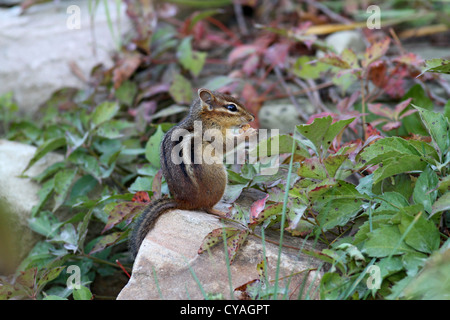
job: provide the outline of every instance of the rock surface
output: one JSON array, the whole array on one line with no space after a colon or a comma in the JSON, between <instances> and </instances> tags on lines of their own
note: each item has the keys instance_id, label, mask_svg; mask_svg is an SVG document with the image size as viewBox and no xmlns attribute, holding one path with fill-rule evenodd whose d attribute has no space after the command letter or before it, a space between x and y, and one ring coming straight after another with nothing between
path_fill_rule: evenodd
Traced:
<instances>
[{"instance_id":1,"label":"rock surface","mask_svg":"<svg viewBox=\"0 0 450 320\"><path fill-rule=\"evenodd\" d=\"M103 1L99 3L94 17L95 25L93 30L90 25L89 0L78 0L76 1L60 1L56 3L52 2L31 6L24 14L20 15L20 7L0 8L0 84L0 95L7 92L12 91L20 109L30 113L34 112L40 104L48 99L53 92L63 87L70 87L83 88L86 84L73 71L70 65L75 63L81 77L88 78L90 71L95 65L102 63L107 67L112 65L111 54L116 48L113 36L108 26L108 19ZM130 30L129 22L125 14L125 5L121 6L122 12L118 15L113 1L110 6L109 11L116 38L118 34L119 18L122 31ZM72 29L74 11L67 10L72 4L79 7L79 29Z\"/></svg>"},{"instance_id":2,"label":"rock surface","mask_svg":"<svg viewBox=\"0 0 450 320\"><path fill-rule=\"evenodd\" d=\"M295 132L295 126L304 123L299 117L297 109L291 102L286 99L284 100L279 100L269 101L265 103L260 110L258 115L260 123L262 129L279 129L280 134L287 134ZM314 107L308 99L301 97L297 97L298 104L303 108L305 115L314 113Z\"/></svg>"},{"instance_id":3,"label":"rock surface","mask_svg":"<svg viewBox=\"0 0 450 320\"><path fill-rule=\"evenodd\" d=\"M345 49L350 49L357 54L361 53L365 51L366 46L364 42L364 38L361 32L356 30L347 30L335 32L326 37L324 41L328 45L333 48L338 55ZM323 51L317 51L317 57L322 57L325 55Z\"/></svg>"},{"instance_id":4,"label":"rock surface","mask_svg":"<svg viewBox=\"0 0 450 320\"><path fill-rule=\"evenodd\" d=\"M20 176L35 152L35 147L15 142L4 140L0 140L0 215L1 223L6 223L8 226L4 229L0 229L6 239L0 238L0 274L14 269L39 239L39 236L32 231L28 226L28 219L30 215L32 207L39 202L38 191L42 187L29 178L21 178ZM32 177L37 175L54 163L63 160L63 156L53 153L49 153L41 159L26 172L28 176Z\"/></svg>"},{"instance_id":5,"label":"rock surface","mask_svg":"<svg viewBox=\"0 0 450 320\"><path fill-rule=\"evenodd\" d=\"M278 245L266 242L264 249L261 240L250 235L244 245L240 248L236 259L230 267L231 282L230 286L223 245L217 245L208 252L197 254L205 236L213 230L224 226L216 217L203 212L175 210L168 212L160 217L143 242L133 267L132 276L128 283L122 290L117 299L122 300L149 299L205 299L202 290L207 294L221 294L223 298L230 299L232 290L250 281L258 278L257 264L264 259L264 251L268 262L268 274L271 281L275 278L278 253ZM303 278L307 276L304 293L313 281L311 293L320 281L320 275L313 271L308 273L308 269L317 267L320 263L292 248L284 248L281 257L279 286L280 290L289 282L289 294L288 298L297 299ZM284 243L296 247L302 247L303 239L286 237ZM278 238L267 235L265 239L270 238L277 242ZM311 248L310 244L306 243L304 248ZM236 290L234 298L238 298L239 294Z\"/></svg>"}]
</instances>

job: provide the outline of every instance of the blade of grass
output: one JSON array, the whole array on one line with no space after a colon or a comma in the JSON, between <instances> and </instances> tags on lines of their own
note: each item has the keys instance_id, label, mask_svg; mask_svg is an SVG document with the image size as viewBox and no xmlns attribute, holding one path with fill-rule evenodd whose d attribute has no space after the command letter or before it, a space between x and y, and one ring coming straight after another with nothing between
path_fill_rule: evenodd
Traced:
<instances>
[{"instance_id":1,"label":"blade of grass","mask_svg":"<svg viewBox=\"0 0 450 320\"><path fill-rule=\"evenodd\" d=\"M189 263L189 261L184 257L183 257L189 270L190 271L192 276L194 280L198 286L205 300L207 299L207 295L200 281ZM189 297L189 293L187 289L187 287L186 290Z\"/></svg>"},{"instance_id":2,"label":"blade of grass","mask_svg":"<svg viewBox=\"0 0 450 320\"><path fill-rule=\"evenodd\" d=\"M162 292L159 285L158 279L157 277L155 268L152 265L152 272L155 283L159 296L161 299L162 301L163 299L163 297Z\"/></svg>"},{"instance_id":3,"label":"blade of grass","mask_svg":"<svg viewBox=\"0 0 450 320\"><path fill-rule=\"evenodd\" d=\"M283 205L281 218L280 239L278 253L276 271L275 281L274 296L275 300L277 298L278 288L278 283L280 267L281 259L281 254L283 242L284 230L284 226L286 219L286 213L288 198L288 196L290 185L292 171L294 154L296 145L296 139L293 139L292 147L291 152L291 157L288 172L286 183L285 192L283 201Z\"/></svg>"},{"instance_id":4,"label":"blade of grass","mask_svg":"<svg viewBox=\"0 0 450 320\"><path fill-rule=\"evenodd\" d=\"M347 291L342 293L338 298L338 300L345 300L352 295L357 286L361 280L362 280L366 273L369 267L373 265L376 259L377 258L373 258L363 271L360 274Z\"/></svg>"}]
</instances>

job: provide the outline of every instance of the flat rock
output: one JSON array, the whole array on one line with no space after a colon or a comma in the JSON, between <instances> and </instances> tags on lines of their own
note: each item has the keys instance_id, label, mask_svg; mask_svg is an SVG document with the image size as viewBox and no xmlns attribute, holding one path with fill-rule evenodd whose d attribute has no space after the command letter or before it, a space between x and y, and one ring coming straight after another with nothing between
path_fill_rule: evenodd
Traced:
<instances>
[{"instance_id":1,"label":"flat rock","mask_svg":"<svg viewBox=\"0 0 450 320\"><path fill-rule=\"evenodd\" d=\"M223 223L216 217L203 212L174 210L166 213L159 218L143 242L134 264L131 278L118 296L117 300L156 299L205 299L204 294L218 294L227 299L239 297L239 292L234 289L248 282L258 278L257 264L263 260L265 255L268 262L268 275L270 280L275 279L279 246L266 241L264 247L260 238L249 235L244 245L240 248L236 258L228 270L223 245L219 244L214 247L208 252L197 254L205 236L215 229L223 227ZM318 267L319 262L301 253L292 247L301 247L304 240L300 238L292 238L286 235L283 243L292 246L282 250L279 277L279 293L285 286L289 287L288 298L299 299L299 289L306 276L305 293L311 284L310 292L318 293L314 289L318 286L320 279L320 273L313 270ZM278 242L277 236L273 237L267 234L266 238ZM310 242L306 242L303 248L311 248ZM228 273L231 277L231 289Z\"/></svg>"},{"instance_id":2,"label":"flat rock","mask_svg":"<svg viewBox=\"0 0 450 320\"><path fill-rule=\"evenodd\" d=\"M0 274L13 270L16 265L20 262L39 239L39 236L32 231L28 226L28 220L33 206L39 202L38 192L41 186L29 178L22 178L20 176L37 149L32 146L6 140L0 140L0 223L4 224L0 229L1 236L0 237ZM49 153L33 165L26 173L30 177L36 176L48 167L56 162L63 160L63 156L53 153Z\"/></svg>"},{"instance_id":3,"label":"flat rock","mask_svg":"<svg viewBox=\"0 0 450 320\"><path fill-rule=\"evenodd\" d=\"M49 2L32 6L22 14L18 6L10 8L0 8L0 84L0 95L7 92L12 91L20 109L27 112L32 113L57 90L66 87L84 88L88 85L79 77L88 79L91 69L96 65L102 63L107 67L112 65L111 53L117 49L115 40L118 36L119 21L123 32L130 30L129 21L125 13L126 6L122 3L121 10L118 14L114 2L108 1L110 17L115 33L115 38L108 26L108 18L103 1L99 2L94 19L95 26L91 27L89 6L90 0ZM79 9L79 29L73 28L74 11L68 10L71 5L76 5ZM73 64L78 71L74 72Z\"/></svg>"}]
</instances>

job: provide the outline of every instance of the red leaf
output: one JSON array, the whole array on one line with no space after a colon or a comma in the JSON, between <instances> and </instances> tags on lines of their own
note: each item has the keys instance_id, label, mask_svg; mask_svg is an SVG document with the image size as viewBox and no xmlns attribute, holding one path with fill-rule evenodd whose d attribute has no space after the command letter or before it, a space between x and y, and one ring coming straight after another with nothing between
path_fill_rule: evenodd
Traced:
<instances>
[{"instance_id":1,"label":"red leaf","mask_svg":"<svg viewBox=\"0 0 450 320\"><path fill-rule=\"evenodd\" d=\"M247 74L247 76L251 75L258 67L260 58L259 57L257 54L253 54L245 60L242 70Z\"/></svg>"},{"instance_id":2,"label":"red leaf","mask_svg":"<svg viewBox=\"0 0 450 320\"><path fill-rule=\"evenodd\" d=\"M378 61L376 62L375 62L370 65L369 74L369 78L377 87L382 88L386 85L388 79L386 74L387 68L386 64L382 61Z\"/></svg>"},{"instance_id":3,"label":"red leaf","mask_svg":"<svg viewBox=\"0 0 450 320\"><path fill-rule=\"evenodd\" d=\"M133 202L143 203L147 203L150 202L150 198L147 192L143 191L139 191L135 193L132 199Z\"/></svg>"},{"instance_id":4,"label":"red leaf","mask_svg":"<svg viewBox=\"0 0 450 320\"><path fill-rule=\"evenodd\" d=\"M278 43L271 46L265 51L265 55L264 56L265 58L271 65L280 67L284 67L285 64L287 60L289 49L289 45L285 43Z\"/></svg>"},{"instance_id":5,"label":"red leaf","mask_svg":"<svg viewBox=\"0 0 450 320\"><path fill-rule=\"evenodd\" d=\"M151 197L154 199L158 199L161 197L161 193L162 175L162 171L160 170L159 169L153 180L152 185L153 196Z\"/></svg>"},{"instance_id":6,"label":"red leaf","mask_svg":"<svg viewBox=\"0 0 450 320\"><path fill-rule=\"evenodd\" d=\"M380 103L376 103L378 104L368 104L368 109L373 113L380 116L385 117L389 119L393 119L393 111Z\"/></svg>"},{"instance_id":7,"label":"red leaf","mask_svg":"<svg viewBox=\"0 0 450 320\"><path fill-rule=\"evenodd\" d=\"M397 116L401 114L400 113L404 112L403 111L410 103L412 99L413 98L408 98L408 99L398 104L395 108L395 112Z\"/></svg>"},{"instance_id":8,"label":"red leaf","mask_svg":"<svg viewBox=\"0 0 450 320\"><path fill-rule=\"evenodd\" d=\"M384 131L388 131L393 130L398 128L403 124L399 121L394 121L396 122L389 122L386 124L382 126L382 128Z\"/></svg>"},{"instance_id":9,"label":"red leaf","mask_svg":"<svg viewBox=\"0 0 450 320\"><path fill-rule=\"evenodd\" d=\"M251 205L250 212L250 223L253 223L254 219L256 219L265 206L265 204L269 196L269 194L268 194L263 198L261 199L256 201Z\"/></svg>"},{"instance_id":10,"label":"red leaf","mask_svg":"<svg viewBox=\"0 0 450 320\"><path fill-rule=\"evenodd\" d=\"M365 135L366 139L371 136L380 136L380 131L378 130L373 126L369 123L367 123L366 126Z\"/></svg>"},{"instance_id":11,"label":"red leaf","mask_svg":"<svg viewBox=\"0 0 450 320\"><path fill-rule=\"evenodd\" d=\"M416 54L410 52L402 55L392 60L395 62L396 62L412 66L419 69L424 65L424 60L416 55Z\"/></svg>"},{"instance_id":12,"label":"red leaf","mask_svg":"<svg viewBox=\"0 0 450 320\"><path fill-rule=\"evenodd\" d=\"M240 45L231 51L228 57L228 63L232 64L238 60L242 59L256 52L257 50L257 46L253 45Z\"/></svg>"},{"instance_id":13,"label":"red leaf","mask_svg":"<svg viewBox=\"0 0 450 320\"><path fill-rule=\"evenodd\" d=\"M366 58L362 61L362 66L364 67L368 67L371 63L377 60L387 53L386 52L389 48L390 42L390 38L385 38L384 40L376 42L366 49L364 57Z\"/></svg>"},{"instance_id":14,"label":"red leaf","mask_svg":"<svg viewBox=\"0 0 450 320\"><path fill-rule=\"evenodd\" d=\"M119 88L123 81L127 80L136 70L142 62L142 58L140 54L128 54L119 61L117 66L113 72L113 80L115 89Z\"/></svg>"}]
</instances>

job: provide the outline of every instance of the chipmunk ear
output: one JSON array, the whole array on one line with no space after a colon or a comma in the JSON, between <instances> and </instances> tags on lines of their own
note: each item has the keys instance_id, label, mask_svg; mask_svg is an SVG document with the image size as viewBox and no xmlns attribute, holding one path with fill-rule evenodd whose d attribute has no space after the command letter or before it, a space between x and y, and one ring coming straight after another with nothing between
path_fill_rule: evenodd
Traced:
<instances>
[{"instance_id":1,"label":"chipmunk ear","mask_svg":"<svg viewBox=\"0 0 450 320\"><path fill-rule=\"evenodd\" d=\"M202 105L207 106L209 110L212 110L213 108L213 103L215 99L215 98L212 92L207 89L203 88L200 88L198 91L198 95L201 101L202 101Z\"/></svg>"}]
</instances>

